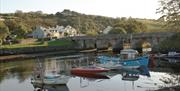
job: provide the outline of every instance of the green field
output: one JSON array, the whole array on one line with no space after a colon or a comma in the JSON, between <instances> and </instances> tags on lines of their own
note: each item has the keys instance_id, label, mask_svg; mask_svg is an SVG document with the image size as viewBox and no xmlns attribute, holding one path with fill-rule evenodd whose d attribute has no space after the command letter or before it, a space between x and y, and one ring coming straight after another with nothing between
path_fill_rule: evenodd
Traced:
<instances>
[{"instance_id":1,"label":"green field","mask_svg":"<svg viewBox=\"0 0 180 91\"><path fill-rule=\"evenodd\" d=\"M40 42L36 42L29 44L19 44L5 45L0 46L0 49L2 49L9 48L7 49L14 48L19 48L32 47L45 46L60 46L71 45L74 43L72 41L66 40L56 40L54 41L50 41Z\"/></svg>"},{"instance_id":2,"label":"green field","mask_svg":"<svg viewBox=\"0 0 180 91\"><path fill-rule=\"evenodd\" d=\"M165 23L163 22L157 21L157 20L143 19L138 19L136 20L141 22L147 26L147 30L144 32L159 32L166 31L164 27Z\"/></svg>"}]
</instances>

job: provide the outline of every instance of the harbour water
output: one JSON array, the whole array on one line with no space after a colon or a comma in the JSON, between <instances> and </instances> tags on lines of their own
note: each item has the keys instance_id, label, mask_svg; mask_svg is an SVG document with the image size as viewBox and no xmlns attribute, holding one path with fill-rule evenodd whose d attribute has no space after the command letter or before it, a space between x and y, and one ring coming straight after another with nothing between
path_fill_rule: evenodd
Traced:
<instances>
[{"instance_id":1,"label":"harbour water","mask_svg":"<svg viewBox=\"0 0 180 91\"><path fill-rule=\"evenodd\" d=\"M63 55L57 55L52 57L40 58L33 59L19 60L15 60L7 62L1 62L0 65L0 91L33 91L37 89L31 84L32 73L37 63L37 59L41 61L45 68L45 71L55 71L61 74L66 74L64 75L70 76L68 83L66 85L50 86L43 86L39 88L44 89L46 89L43 91L121 91L150 91L159 89L165 87L180 85L179 83L180 81L180 72L177 65L179 65L180 63L177 61L156 60L156 67L154 68L148 68L149 70L149 75L146 75L139 73L136 74L136 77L129 78L125 78L124 73L128 74L129 73L133 72L131 73L137 72L136 70L124 71L119 71L117 72L115 71L105 74L108 78L109 79L100 78L102 79L94 78L93 78L71 75L70 70L73 67L85 66L89 66L90 64L98 62L95 59L97 56L102 54L89 53L85 54L75 54L67 55L61 56Z\"/></svg>"}]
</instances>

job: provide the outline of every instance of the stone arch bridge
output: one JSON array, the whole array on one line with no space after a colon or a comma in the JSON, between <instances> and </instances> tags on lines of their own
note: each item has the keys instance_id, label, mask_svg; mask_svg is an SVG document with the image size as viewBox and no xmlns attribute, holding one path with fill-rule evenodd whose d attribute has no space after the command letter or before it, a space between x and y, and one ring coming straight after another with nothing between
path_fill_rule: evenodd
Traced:
<instances>
[{"instance_id":1,"label":"stone arch bridge","mask_svg":"<svg viewBox=\"0 0 180 91\"><path fill-rule=\"evenodd\" d=\"M150 33L144 33L128 34L110 34L106 35L92 36L81 36L71 37L71 39L77 43L78 43L78 48L83 49L95 49L93 48L100 49L106 49L110 47L112 47L114 49L118 49L122 48L123 41L126 40L131 40L131 44L132 48L136 49L140 47L140 44L141 46L143 42L147 42L150 43L152 48L156 47L156 45L157 45L162 41L170 37L176 33L174 32L154 32Z\"/></svg>"}]
</instances>

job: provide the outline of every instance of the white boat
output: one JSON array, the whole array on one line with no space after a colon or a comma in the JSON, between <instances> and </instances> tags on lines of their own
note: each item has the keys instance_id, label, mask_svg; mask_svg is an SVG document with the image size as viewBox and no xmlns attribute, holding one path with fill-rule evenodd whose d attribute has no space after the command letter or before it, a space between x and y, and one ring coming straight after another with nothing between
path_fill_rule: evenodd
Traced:
<instances>
[{"instance_id":1,"label":"white boat","mask_svg":"<svg viewBox=\"0 0 180 91\"><path fill-rule=\"evenodd\" d=\"M69 80L70 76L55 74L46 74L48 75L40 76L42 75L37 75L32 78L31 81L32 84L38 84L53 85L63 85L67 84L68 80Z\"/></svg>"}]
</instances>

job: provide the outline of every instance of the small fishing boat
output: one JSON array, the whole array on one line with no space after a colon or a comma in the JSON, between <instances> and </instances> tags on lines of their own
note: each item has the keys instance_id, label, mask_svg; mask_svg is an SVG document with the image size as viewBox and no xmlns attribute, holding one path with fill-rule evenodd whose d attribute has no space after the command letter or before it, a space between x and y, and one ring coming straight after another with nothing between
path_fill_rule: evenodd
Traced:
<instances>
[{"instance_id":1,"label":"small fishing boat","mask_svg":"<svg viewBox=\"0 0 180 91\"><path fill-rule=\"evenodd\" d=\"M156 58L160 58L165 59L169 58L167 59L180 59L180 53L179 53L172 51L170 52L169 52L166 54L159 54L154 57Z\"/></svg>"},{"instance_id":2,"label":"small fishing boat","mask_svg":"<svg viewBox=\"0 0 180 91\"><path fill-rule=\"evenodd\" d=\"M141 56L143 57L139 57L134 59L130 59L124 60L119 63L120 64L122 65L122 68L134 68L135 69L140 67L141 66L148 66L149 59L148 56Z\"/></svg>"},{"instance_id":3,"label":"small fishing boat","mask_svg":"<svg viewBox=\"0 0 180 91\"><path fill-rule=\"evenodd\" d=\"M107 72L110 70L105 68L99 67L95 67L91 66L93 67L83 67L73 68L71 69L71 73L75 74L74 73L82 74L95 73Z\"/></svg>"},{"instance_id":4,"label":"small fishing boat","mask_svg":"<svg viewBox=\"0 0 180 91\"><path fill-rule=\"evenodd\" d=\"M31 81L32 84L37 84L35 85L39 84L52 85L66 85L66 84L68 81L70 77L65 75L53 74L48 74L43 76L41 75L37 75L32 78Z\"/></svg>"},{"instance_id":5,"label":"small fishing boat","mask_svg":"<svg viewBox=\"0 0 180 91\"><path fill-rule=\"evenodd\" d=\"M149 57L147 56L139 56L138 58L137 54L138 56L138 52L136 50L130 49L125 49L121 50L121 51L119 55L119 57L114 57L108 58L108 56L106 57L98 57L98 61L99 61L101 65L99 66L108 68L108 64L110 69L111 68L112 70L114 65L114 69L121 68L139 68L141 66L147 66L149 61Z\"/></svg>"}]
</instances>

